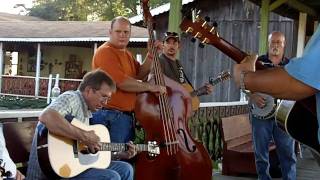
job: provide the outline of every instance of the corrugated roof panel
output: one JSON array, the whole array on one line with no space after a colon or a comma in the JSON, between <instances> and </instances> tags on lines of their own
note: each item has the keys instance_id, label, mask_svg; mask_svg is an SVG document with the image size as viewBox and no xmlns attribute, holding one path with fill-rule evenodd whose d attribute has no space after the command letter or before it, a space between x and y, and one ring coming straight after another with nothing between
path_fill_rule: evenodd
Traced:
<instances>
[{"instance_id":1,"label":"corrugated roof panel","mask_svg":"<svg viewBox=\"0 0 320 180\"><path fill-rule=\"evenodd\" d=\"M162 5L156 8L150 10L150 12L152 16L156 16L158 15L166 12L169 11L170 7L170 3L169 3ZM132 24L134 24L143 20L143 14L139 14L139 15L134 16L130 18L129 19ZM196 0L183 0L182 3L182 5L187 4Z\"/></svg>"}]
</instances>

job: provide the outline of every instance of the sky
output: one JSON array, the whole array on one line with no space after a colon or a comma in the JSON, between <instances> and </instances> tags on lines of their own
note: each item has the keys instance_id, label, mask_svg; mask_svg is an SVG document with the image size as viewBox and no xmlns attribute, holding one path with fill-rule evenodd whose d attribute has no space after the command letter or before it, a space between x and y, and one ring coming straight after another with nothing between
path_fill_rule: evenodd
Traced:
<instances>
[{"instance_id":1,"label":"sky","mask_svg":"<svg viewBox=\"0 0 320 180\"><path fill-rule=\"evenodd\" d=\"M20 14L24 15L25 13L20 12L23 11L23 8L19 7L20 8L14 8L15 4L25 4L26 7L29 8L32 6L32 1L34 0L0 0L0 12L4 12L14 14Z\"/></svg>"}]
</instances>

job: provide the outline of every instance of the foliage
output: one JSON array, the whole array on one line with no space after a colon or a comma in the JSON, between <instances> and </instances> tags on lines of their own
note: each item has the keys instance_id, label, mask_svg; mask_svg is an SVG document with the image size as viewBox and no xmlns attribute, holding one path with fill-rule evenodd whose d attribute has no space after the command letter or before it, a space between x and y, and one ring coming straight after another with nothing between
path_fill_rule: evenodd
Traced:
<instances>
[{"instance_id":1,"label":"foliage","mask_svg":"<svg viewBox=\"0 0 320 180\"><path fill-rule=\"evenodd\" d=\"M0 109L34 109L45 108L47 105L46 100L44 99L24 98L20 97L8 96L0 96Z\"/></svg>"},{"instance_id":2,"label":"foliage","mask_svg":"<svg viewBox=\"0 0 320 180\"><path fill-rule=\"evenodd\" d=\"M137 15L137 5L139 5L139 0L66 0L35 0L33 7L29 9L28 15L42 18L46 20L50 20L55 21L59 20L66 21L76 21L99 20L110 20L117 16L124 16L129 17ZM153 8L169 2L169 0L150 0L150 7Z\"/></svg>"}]
</instances>

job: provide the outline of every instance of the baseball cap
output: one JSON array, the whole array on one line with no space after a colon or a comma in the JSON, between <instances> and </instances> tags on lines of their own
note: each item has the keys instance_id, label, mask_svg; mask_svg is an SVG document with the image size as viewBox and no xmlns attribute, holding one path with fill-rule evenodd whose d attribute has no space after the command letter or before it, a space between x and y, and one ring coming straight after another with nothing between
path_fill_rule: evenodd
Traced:
<instances>
[{"instance_id":1,"label":"baseball cap","mask_svg":"<svg viewBox=\"0 0 320 180\"><path fill-rule=\"evenodd\" d=\"M164 37L163 41L166 41L171 38L175 39L176 41L180 41L179 36L179 34L175 32L166 32Z\"/></svg>"}]
</instances>

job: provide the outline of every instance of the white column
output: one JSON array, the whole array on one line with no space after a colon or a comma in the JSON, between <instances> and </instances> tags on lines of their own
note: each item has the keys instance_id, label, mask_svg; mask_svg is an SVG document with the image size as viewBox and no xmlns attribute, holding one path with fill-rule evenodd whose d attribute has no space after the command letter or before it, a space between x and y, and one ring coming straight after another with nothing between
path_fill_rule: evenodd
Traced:
<instances>
[{"instance_id":1,"label":"white column","mask_svg":"<svg viewBox=\"0 0 320 180\"><path fill-rule=\"evenodd\" d=\"M37 97L39 96L39 92L40 76L40 72L41 56L41 45L42 44L38 43L37 48L37 59L36 70L35 85L35 96Z\"/></svg>"},{"instance_id":2,"label":"white column","mask_svg":"<svg viewBox=\"0 0 320 180\"><path fill-rule=\"evenodd\" d=\"M97 48L97 43L94 43L94 54L96 52Z\"/></svg>"},{"instance_id":3,"label":"white column","mask_svg":"<svg viewBox=\"0 0 320 180\"><path fill-rule=\"evenodd\" d=\"M306 30L307 14L305 13L300 13L299 16L299 24L298 33L297 48L297 52L296 56L299 57L301 57L302 56L305 45L305 38Z\"/></svg>"},{"instance_id":4,"label":"white column","mask_svg":"<svg viewBox=\"0 0 320 180\"><path fill-rule=\"evenodd\" d=\"M0 42L0 94L2 90L2 81L3 69L4 59L3 44L4 43Z\"/></svg>"},{"instance_id":5,"label":"white column","mask_svg":"<svg viewBox=\"0 0 320 180\"><path fill-rule=\"evenodd\" d=\"M314 21L314 31L315 33L317 29L319 24L319 21Z\"/></svg>"}]
</instances>

